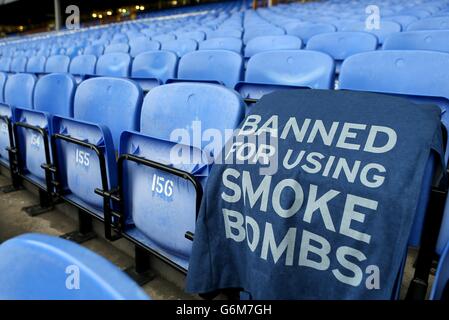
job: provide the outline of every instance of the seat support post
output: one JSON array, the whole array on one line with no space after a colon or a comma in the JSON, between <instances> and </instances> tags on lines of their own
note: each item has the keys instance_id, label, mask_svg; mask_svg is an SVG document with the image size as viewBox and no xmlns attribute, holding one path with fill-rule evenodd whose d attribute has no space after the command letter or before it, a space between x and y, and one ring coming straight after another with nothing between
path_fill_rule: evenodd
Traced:
<instances>
[{"instance_id":1,"label":"seat support post","mask_svg":"<svg viewBox=\"0 0 449 320\"><path fill-rule=\"evenodd\" d=\"M39 204L34 205L25 207L21 209L26 212L29 216L33 217L53 210L54 208L52 198L50 194L46 191L41 189L38 190L39 194Z\"/></svg>"},{"instance_id":2,"label":"seat support post","mask_svg":"<svg viewBox=\"0 0 449 320\"><path fill-rule=\"evenodd\" d=\"M9 160L9 168L10 174L11 184L0 188L0 193L8 193L18 191L24 189L21 183L20 175L18 173L18 167L17 151L14 145L14 132L13 125L9 117L5 116L1 116L0 119L6 123L9 137L9 147L7 147L8 154Z\"/></svg>"}]
</instances>

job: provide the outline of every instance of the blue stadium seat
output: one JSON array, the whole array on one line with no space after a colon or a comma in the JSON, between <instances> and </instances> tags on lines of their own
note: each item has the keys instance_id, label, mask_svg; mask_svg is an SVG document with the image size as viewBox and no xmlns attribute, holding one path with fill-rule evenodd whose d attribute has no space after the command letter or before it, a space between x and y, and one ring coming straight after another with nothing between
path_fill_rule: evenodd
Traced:
<instances>
[{"instance_id":1,"label":"blue stadium seat","mask_svg":"<svg viewBox=\"0 0 449 320\"><path fill-rule=\"evenodd\" d=\"M191 52L186 54L180 59L178 69L178 79L185 80L216 81L232 89L241 79L243 70L243 60L242 56L234 52L225 50L203 50Z\"/></svg>"},{"instance_id":2,"label":"blue stadium seat","mask_svg":"<svg viewBox=\"0 0 449 320\"><path fill-rule=\"evenodd\" d=\"M440 51L449 53L449 30L425 30L421 31L415 31L396 33L391 35L387 37L383 45L383 49L388 50L423 50Z\"/></svg>"},{"instance_id":3,"label":"blue stadium seat","mask_svg":"<svg viewBox=\"0 0 449 320\"><path fill-rule=\"evenodd\" d=\"M219 29L212 31L208 32L207 35L207 40L209 40L214 38L233 37L231 38L241 39L242 37L242 31L238 29L232 28L219 28Z\"/></svg>"},{"instance_id":4,"label":"blue stadium seat","mask_svg":"<svg viewBox=\"0 0 449 320\"><path fill-rule=\"evenodd\" d=\"M299 23L292 23L285 26L288 35L298 36L305 44L312 37L318 34L322 33L335 32L336 28L333 24L327 23L320 23L303 22Z\"/></svg>"},{"instance_id":5,"label":"blue stadium seat","mask_svg":"<svg viewBox=\"0 0 449 320\"><path fill-rule=\"evenodd\" d=\"M96 66L96 75L102 76L119 77L128 77L130 73L131 59L130 55L126 53L109 53L102 55L98 58Z\"/></svg>"},{"instance_id":6,"label":"blue stadium seat","mask_svg":"<svg viewBox=\"0 0 449 320\"><path fill-rule=\"evenodd\" d=\"M70 62L70 58L68 56L64 55L53 55L55 56L50 56L47 60L45 68L45 72L48 73L67 73L69 69Z\"/></svg>"},{"instance_id":7,"label":"blue stadium seat","mask_svg":"<svg viewBox=\"0 0 449 320\"><path fill-rule=\"evenodd\" d=\"M27 68L26 66L26 71L30 73L37 73L37 74L46 72L45 71L45 69L46 57L42 56L33 56L28 59Z\"/></svg>"},{"instance_id":8,"label":"blue stadium seat","mask_svg":"<svg viewBox=\"0 0 449 320\"><path fill-rule=\"evenodd\" d=\"M176 36L172 34L162 34L152 37L153 42L154 41L157 41L161 43L162 45L165 42L176 40Z\"/></svg>"},{"instance_id":9,"label":"blue stadium seat","mask_svg":"<svg viewBox=\"0 0 449 320\"><path fill-rule=\"evenodd\" d=\"M422 30L448 30L449 28L449 16L444 16L442 17L427 18L425 19L419 20L408 25L407 30L407 31Z\"/></svg>"},{"instance_id":10,"label":"blue stadium seat","mask_svg":"<svg viewBox=\"0 0 449 320\"><path fill-rule=\"evenodd\" d=\"M449 107L449 75L444 70L449 67L449 54L440 52L405 50L401 51L393 50L384 50L358 54L350 57L343 62L339 80L340 89L345 89L380 92L404 96L417 103L430 103L439 105L442 110L442 123L449 129L449 116L447 111ZM419 245L425 213L424 209L428 201L428 195L423 195L417 213L409 244L415 247ZM449 240L449 230L441 228L437 251L441 253L445 245ZM445 219L448 219L449 208L445 208ZM449 156L449 152L446 151L446 164Z\"/></svg>"},{"instance_id":11,"label":"blue stadium seat","mask_svg":"<svg viewBox=\"0 0 449 320\"><path fill-rule=\"evenodd\" d=\"M196 142L189 140L177 144L178 138L175 131L186 127L187 133L191 138L196 121L201 121L201 131L212 129L222 135L219 139L224 139L226 129L235 129L243 118L245 108L241 97L235 92L218 85L202 83L174 83L153 88L146 96L143 104L140 122L140 132L126 132L121 135L119 166L121 167L123 185L122 192L125 225L123 232L157 254L168 259L185 270L187 266L192 244L190 240L185 238L186 232L194 233L196 213L199 205L197 195L200 199L208 174L208 156L213 161L221 150L210 150L210 141ZM175 147L184 147L183 159L174 159L172 152ZM165 168L160 168L137 164L148 160L157 162Z\"/></svg>"},{"instance_id":12,"label":"blue stadium seat","mask_svg":"<svg viewBox=\"0 0 449 320\"><path fill-rule=\"evenodd\" d=\"M17 57L13 59L12 60L10 66L10 72L20 73L26 71L27 58L24 56L20 56L22 57Z\"/></svg>"},{"instance_id":13,"label":"blue stadium seat","mask_svg":"<svg viewBox=\"0 0 449 320\"><path fill-rule=\"evenodd\" d=\"M111 41L111 44L128 43L129 40L126 34L120 33L115 33Z\"/></svg>"},{"instance_id":14,"label":"blue stadium seat","mask_svg":"<svg viewBox=\"0 0 449 320\"><path fill-rule=\"evenodd\" d=\"M307 43L306 49L323 52L331 56L336 62L336 70L338 74L340 66L343 60L352 55L358 53L376 50L378 45L377 37L369 33L361 32L332 32L330 33L324 33L313 36Z\"/></svg>"},{"instance_id":15,"label":"blue stadium seat","mask_svg":"<svg viewBox=\"0 0 449 320\"><path fill-rule=\"evenodd\" d=\"M130 53L132 57L135 57L141 53L147 52L148 51L152 51L159 50L161 45L158 41L153 41L149 40L145 37L141 37L133 39L130 42Z\"/></svg>"},{"instance_id":16,"label":"blue stadium seat","mask_svg":"<svg viewBox=\"0 0 449 320\"><path fill-rule=\"evenodd\" d=\"M80 76L82 77L88 75L94 75L95 73L95 68L97 60L96 56L94 55L81 55L74 57L71 62L69 69L69 73L70 73L75 76Z\"/></svg>"},{"instance_id":17,"label":"blue stadium seat","mask_svg":"<svg viewBox=\"0 0 449 320\"><path fill-rule=\"evenodd\" d=\"M123 300L127 299L136 300L148 300L149 298L142 289L118 268L102 257L75 243L57 237L40 234L25 234L9 240L0 245L0 290L0 300Z\"/></svg>"},{"instance_id":18,"label":"blue stadium seat","mask_svg":"<svg viewBox=\"0 0 449 320\"><path fill-rule=\"evenodd\" d=\"M334 60L327 54L315 51L305 50L281 50L277 51L268 51L257 54L250 58L247 65L245 76L245 83L241 83L237 84L236 88L245 98L258 99L263 95L273 90L272 85L276 85L296 87L308 87L318 89L329 89L333 88L334 82L334 71L335 67Z\"/></svg>"},{"instance_id":19,"label":"blue stadium seat","mask_svg":"<svg viewBox=\"0 0 449 320\"><path fill-rule=\"evenodd\" d=\"M12 58L6 57L1 57L0 60L0 72L8 72L10 71L11 59Z\"/></svg>"},{"instance_id":20,"label":"blue stadium seat","mask_svg":"<svg viewBox=\"0 0 449 320\"><path fill-rule=\"evenodd\" d=\"M245 57L249 58L250 57L258 53L266 51L279 50L298 50L302 48L302 43L301 39L295 36L287 35L282 35L280 36L262 36L251 39L247 44L245 48Z\"/></svg>"},{"instance_id":21,"label":"blue stadium seat","mask_svg":"<svg viewBox=\"0 0 449 320\"><path fill-rule=\"evenodd\" d=\"M198 43L194 40L188 39L184 39L182 40L174 40L163 42L162 41L162 45L161 49L175 52L178 56L178 57L182 57L185 54L189 52L197 50L198 46Z\"/></svg>"},{"instance_id":22,"label":"blue stadium seat","mask_svg":"<svg viewBox=\"0 0 449 320\"><path fill-rule=\"evenodd\" d=\"M59 192L65 200L83 209L99 219L103 219L103 202L101 197L95 194L95 188L111 189L116 186L117 181L116 172L115 151L118 147L120 134L124 130L139 130L139 118L142 99L142 92L138 85L128 79L101 77L87 79L80 83L75 94L73 111L75 119L57 116L53 117L52 128L56 142L53 151L53 157L58 174L57 178L60 185ZM105 164L102 180L101 163Z\"/></svg>"},{"instance_id":23,"label":"blue stadium seat","mask_svg":"<svg viewBox=\"0 0 449 320\"><path fill-rule=\"evenodd\" d=\"M449 242L443 251L442 255L440 257L432 288L430 295L430 300L445 300L445 301L449 300Z\"/></svg>"},{"instance_id":24,"label":"blue stadium seat","mask_svg":"<svg viewBox=\"0 0 449 320\"><path fill-rule=\"evenodd\" d=\"M36 81L36 77L32 74L18 73L8 77L4 87L4 104L0 104L0 116L3 116L0 120L1 129L0 140L0 162L5 166L9 166L9 154L6 148L9 147L14 147L11 145L12 133L10 125L13 121L13 109L16 107L31 109L33 108L33 94Z\"/></svg>"},{"instance_id":25,"label":"blue stadium seat","mask_svg":"<svg viewBox=\"0 0 449 320\"><path fill-rule=\"evenodd\" d=\"M75 79L71 75L62 73L53 73L40 78L35 85L34 92L33 110L18 108L14 108L15 130L15 145L18 150L20 167L19 169L22 176L44 190L49 191L49 181L46 180L45 171L40 167L43 164L51 165L50 150L50 144L49 137L52 133L50 120L52 115L58 115L68 117L73 117L73 99L76 87Z\"/></svg>"},{"instance_id":26,"label":"blue stadium seat","mask_svg":"<svg viewBox=\"0 0 449 320\"><path fill-rule=\"evenodd\" d=\"M389 21L393 21L399 23L401 26L402 30L406 30L408 26L409 25L413 22L417 21L418 19L418 18L414 16L400 15L394 15L396 16L391 16L383 18Z\"/></svg>"},{"instance_id":27,"label":"blue stadium seat","mask_svg":"<svg viewBox=\"0 0 449 320\"><path fill-rule=\"evenodd\" d=\"M217 38L208 39L199 43L199 50L228 50L233 51L240 54L242 51L243 44L241 40L233 37L215 37Z\"/></svg>"},{"instance_id":28,"label":"blue stadium seat","mask_svg":"<svg viewBox=\"0 0 449 320\"><path fill-rule=\"evenodd\" d=\"M4 87L7 80L7 74L4 72L0 72L0 104L3 104L4 102Z\"/></svg>"},{"instance_id":29,"label":"blue stadium seat","mask_svg":"<svg viewBox=\"0 0 449 320\"><path fill-rule=\"evenodd\" d=\"M243 40L246 45L251 39L262 36L276 36L283 35L286 33L284 29L279 27L276 27L272 25L267 25L269 26L261 26L249 28L246 28L243 36Z\"/></svg>"},{"instance_id":30,"label":"blue stadium seat","mask_svg":"<svg viewBox=\"0 0 449 320\"><path fill-rule=\"evenodd\" d=\"M114 43L112 44L107 46L104 51L104 54L111 53L119 52L124 53L128 53L129 51L129 45L125 43Z\"/></svg>"},{"instance_id":31,"label":"blue stadium seat","mask_svg":"<svg viewBox=\"0 0 449 320\"><path fill-rule=\"evenodd\" d=\"M87 46L84 51L83 54L88 55L94 55L98 58L100 56L104 53L104 46L100 44L95 45Z\"/></svg>"},{"instance_id":32,"label":"blue stadium seat","mask_svg":"<svg viewBox=\"0 0 449 320\"><path fill-rule=\"evenodd\" d=\"M151 51L142 53L135 57L132 64L131 78L139 82L143 89L147 91L153 87L162 83L165 83L168 79L175 78L177 74L178 58L176 53L168 51Z\"/></svg>"}]
</instances>

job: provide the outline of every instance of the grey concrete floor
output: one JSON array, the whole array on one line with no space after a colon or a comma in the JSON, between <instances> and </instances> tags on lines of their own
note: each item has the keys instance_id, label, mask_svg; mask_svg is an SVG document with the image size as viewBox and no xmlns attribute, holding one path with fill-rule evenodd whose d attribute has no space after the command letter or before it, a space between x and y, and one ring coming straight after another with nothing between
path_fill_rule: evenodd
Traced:
<instances>
[{"instance_id":1,"label":"grey concrete floor","mask_svg":"<svg viewBox=\"0 0 449 320\"><path fill-rule=\"evenodd\" d=\"M66 205L59 206L54 210L35 217L31 217L21 210L24 206L28 206L38 203L38 196L26 189L6 194L0 194L0 242L24 233L35 232L58 236L77 229L77 221L63 212L69 210ZM171 270L160 261L156 261L155 265L157 268L156 277L151 281L142 287L153 299L198 299L198 297L186 294L182 289L184 276ZM133 264L132 251L131 247L124 245L113 245L101 237L97 237L82 244L84 246L103 256L122 269L132 265ZM401 298L404 298L406 292L413 275L414 270L413 265L417 251L410 248L407 260L401 290ZM0 187L9 184L9 179L0 173ZM430 279L429 289L433 281L433 275Z\"/></svg>"},{"instance_id":2,"label":"grey concrete floor","mask_svg":"<svg viewBox=\"0 0 449 320\"><path fill-rule=\"evenodd\" d=\"M38 199L37 195L26 189L5 194L0 194L0 242L25 233L42 233L57 236L77 229L77 221L60 211L60 207L47 213L33 217L28 216L25 212L21 210L24 206L29 206L38 203ZM132 250L128 254L114 246L103 238L98 237L81 244L104 257L122 269L133 265ZM153 299L195 299L196 297L184 293L181 285L169 281L157 273L155 278L142 287ZM9 179L0 174L0 187L9 184Z\"/></svg>"}]
</instances>

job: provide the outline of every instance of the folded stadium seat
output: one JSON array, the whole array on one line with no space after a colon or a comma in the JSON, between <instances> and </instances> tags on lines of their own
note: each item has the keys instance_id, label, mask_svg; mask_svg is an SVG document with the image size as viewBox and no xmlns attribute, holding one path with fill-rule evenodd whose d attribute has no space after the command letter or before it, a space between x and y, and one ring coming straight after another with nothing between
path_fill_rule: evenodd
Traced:
<instances>
[{"instance_id":1,"label":"folded stadium seat","mask_svg":"<svg viewBox=\"0 0 449 320\"><path fill-rule=\"evenodd\" d=\"M7 80L4 86L4 104L0 104L0 126L1 130L0 135L0 164L10 169L10 173L12 182L12 186L8 186L2 189L3 192L8 192L16 190L20 187L20 182L17 175L17 163L13 160L15 156L13 152L14 148L13 128L12 124L14 120L13 113L14 107L33 109L33 93L37 77L31 74L20 73L8 76Z\"/></svg>"},{"instance_id":2,"label":"folded stadium seat","mask_svg":"<svg viewBox=\"0 0 449 320\"><path fill-rule=\"evenodd\" d=\"M400 15L409 15L414 16L420 19L421 20L433 19L433 18L429 16L433 15L429 11L421 9L415 9L411 8L411 9L404 10L399 12Z\"/></svg>"},{"instance_id":3,"label":"folded stadium seat","mask_svg":"<svg viewBox=\"0 0 449 320\"><path fill-rule=\"evenodd\" d=\"M262 26L246 28L243 36L243 40L246 45L251 39L261 36L276 36L283 35L286 33L284 29L279 27L275 27L274 25L270 25L266 26Z\"/></svg>"},{"instance_id":4,"label":"folded stadium seat","mask_svg":"<svg viewBox=\"0 0 449 320\"><path fill-rule=\"evenodd\" d=\"M236 89L249 103L272 91L283 88L288 89L294 89L300 87L307 87L317 89L331 89L334 85L334 73L335 67L334 60L327 54L315 51L307 50L279 50L259 53L251 57L248 62L245 75L245 81L236 85Z\"/></svg>"},{"instance_id":5,"label":"folded stadium seat","mask_svg":"<svg viewBox=\"0 0 449 320\"><path fill-rule=\"evenodd\" d=\"M105 47L104 54L111 53L120 52L124 53L128 53L130 48L129 49L129 45L125 43L113 43Z\"/></svg>"},{"instance_id":6,"label":"folded stadium seat","mask_svg":"<svg viewBox=\"0 0 449 320\"><path fill-rule=\"evenodd\" d=\"M35 56L29 58L28 61L26 68L26 72L30 73L41 74L45 72L46 57L42 56Z\"/></svg>"},{"instance_id":7,"label":"folded stadium seat","mask_svg":"<svg viewBox=\"0 0 449 320\"><path fill-rule=\"evenodd\" d=\"M199 43L199 50L229 50L241 54L242 50L243 44L241 40L233 37L218 37L216 38L208 39Z\"/></svg>"},{"instance_id":8,"label":"folded stadium seat","mask_svg":"<svg viewBox=\"0 0 449 320\"><path fill-rule=\"evenodd\" d=\"M198 42L204 41L206 39L206 35L205 32L201 31L190 31L192 32L188 32L176 33L176 37L178 40L189 39L194 40Z\"/></svg>"},{"instance_id":9,"label":"folded stadium seat","mask_svg":"<svg viewBox=\"0 0 449 320\"><path fill-rule=\"evenodd\" d=\"M73 107L74 118L54 116L52 122L53 138L52 156L54 163L54 178L57 182L56 192L60 197L78 208L80 219L86 224L77 231L64 236L79 242L91 239L91 218L94 217L103 222L103 209L111 204L94 193L95 188L100 188L109 190L116 187L117 181L115 152L118 148L120 133L126 130L138 130L140 111L142 100L142 92L139 86L132 81L120 78L102 77L95 77L81 82L76 90Z\"/></svg>"},{"instance_id":10,"label":"folded stadium seat","mask_svg":"<svg viewBox=\"0 0 449 320\"><path fill-rule=\"evenodd\" d=\"M342 61L354 54L369 51L373 51L377 49L378 43L377 37L372 34L364 32L333 32L329 33L324 33L311 37L307 43L306 49L323 52L331 56L336 61L336 71L338 74Z\"/></svg>"},{"instance_id":11,"label":"folded stadium seat","mask_svg":"<svg viewBox=\"0 0 449 320\"><path fill-rule=\"evenodd\" d=\"M56 55L48 57L45 67L45 72L48 73L67 73L69 69L70 61L70 57L69 57L65 55Z\"/></svg>"},{"instance_id":12,"label":"folded stadium seat","mask_svg":"<svg viewBox=\"0 0 449 320\"><path fill-rule=\"evenodd\" d=\"M335 32L336 28L333 24L327 23L298 22L300 23L291 23L286 25L285 27L287 34L299 37L305 44L312 37L318 34L322 33Z\"/></svg>"},{"instance_id":13,"label":"folded stadium seat","mask_svg":"<svg viewBox=\"0 0 449 320\"><path fill-rule=\"evenodd\" d=\"M100 76L121 77L128 77L130 73L131 59L130 55L126 53L107 53L100 56L97 61L96 68L96 75Z\"/></svg>"},{"instance_id":14,"label":"folded stadium seat","mask_svg":"<svg viewBox=\"0 0 449 320\"><path fill-rule=\"evenodd\" d=\"M21 56L19 57L13 58L10 65L10 72L18 73L25 72L26 70L27 59L25 56Z\"/></svg>"},{"instance_id":15,"label":"folded stadium seat","mask_svg":"<svg viewBox=\"0 0 449 320\"><path fill-rule=\"evenodd\" d=\"M9 72L10 70L11 61L12 59L8 57L1 57L0 60L0 72Z\"/></svg>"},{"instance_id":16,"label":"folded stadium seat","mask_svg":"<svg viewBox=\"0 0 449 320\"><path fill-rule=\"evenodd\" d=\"M169 51L165 51L150 51L142 53L135 57L132 63L131 78L139 83L144 91L148 91L152 88L166 82L169 79L177 78L178 57L176 53Z\"/></svg>"},{"instance_id":17,"label":"folded stadium seat","mask_svg":"<svg viewBox=\"0 0 449 320\"><path fill-rule=\"evenodd\" d=\"M104 53L104 46L100 44L95 45L87 46L84 51L84 54L87 55L94 55L98 58L100 56Z\"/></svg>"},{"instance_id":18,"label":"folded stadium seat","mask_svg":"<svg viewBox=\"0 0 449 320\"><path fill-rule=\"evenodd\" d=\"M215 38L219 38L230 37L240 39L242 38L242 32L240 29L234 28L218 28L218 29L207 33L207 39L209 40Z\"/></svg>"},{"instance_id":19,"label":"folded stadium seat","mask_svg":"<svg viewBox=\"0 0 449 320\"><path fill-rule=\"evenodd\" d=\"M192 81L196 81L213 82L224 85L232 89L242 79L243 65L243 59L241 55L232 51L224 50L203 50L186 53L179 61L177 79L171 79L167 82Z\"/></svg>"},{"instance_id":20,"label":"folded stadium seat","mask_svg":"<svg viewBox=\"0 0 449 320\"><path fill-rule=\"evenodd\" d=\"M73 58L70 64L69 73L73 75L78 83L83 80L86 76L95 75L95 69L97 58L95 55L89 55L80 55Z\"/></svg>"},{"instance_id":21,"label":"folded stadium seat","mask_svg":"<svg viewBox=\"0 0 449 320\"><path fill-rule=\"evenodd\" d=\"M72 242L52 236L40 234L25 234L6 241L0 245L0 290L0 300L7 300L144 300L150 299L142 289L118 268L104 258L85 248Z\"/></svg>"},{"instance_id":22,"label":"folded stadium seat","mask_svg":"<svg viewBox=\"0 0 449 320\"><path fill-rule=\"evenodd\" d=\"M185 272L188 266L188 261L191 249L196 216L211 162L218 157L228 135L227 130L234 130L244 117L245 107L241 97L234 91L218 85L203 83L173 83L154 88L145 96L140 119L140 132L124 132L121 137L118 164L120 187L120 195L112 198L122 201L119 206L123 209L120 220L120 225L107 221L113 230L138 243L138 247L142 247L152 252L175 267ZM214 147L207 141L191 141L192 133L201 135L205 132L214 132ZM96 191L109 199L110 192Z\"/></svg>"},{"instance_id":23,"label":"folded stadium seat","mask_svg":"<svg viewBox=\"0 0 449 320\"><path fill-rule=\"evenodd\" d=\"M77 56L83 54L84 48L84 46L71 46L68 48L67 49L65 54L71 58L69 59L72 59Z\"/></svg>"},{"instance_id":24,"label":"folded stadium seat","mask_svg":"<svg viewBox=\"0 0 449 320\"><path fill-rule=\"evenodd\" d=\"M182 57L185 54L189 52L197 50L198 46L198 43L194 40L188 39L184 39L182 40L174 40L163 42L162 41L162 45L161 49L163 50L167 50L175 52L178 56L178 57Z\"/></svg>"},{"instance_id":25,"label":"folded stadium seat","mask_svg":"<svg viewBox=\"0 0 449 320\"><path fill-rule=\"evenodd\" d=\"M50 137L52 133L51 122L51 117L54 115L69 117L73 117L73 99L76 87L76 81L71 75L64 73L53 73L42 77L37 81L34 90L33 110L16 107L14 110L14 136L16 153L18 165L17 174L24 179L36 186L39 190L39 195L40 201L38 205L27 207L23 209L31 216L37 215L52 210L52 199L51 194L53 190L51 173L48 169L52 166Z\"/></svg>"},{"instance_id":26,"label":"folded stadium seat","mask_svg":"<svg viewBox=\"0 0 449 320\"><path fill-rule=\"evenodd\" d=\"M440 258L434 280L432 289L430 295L430 300L442 300L449 301L449 242L445 248Z\"/></svg>"},{"instance_id":27,"label":"folded stadium seat","mask_svg":"<svg viewBox=\"0 0 449 320\"><path fill-rule=\"evenodd\" d=\"M447 16L423 19L409 24L407 28L407 31L421 30L445 30L449 29L449 15Z\"/></svg>"},{"instance_id":28,"label":"folded stadium seat","mask_svg":"<svg viewBox=\"0 0 449 320\"><path fill-rule=\"evenodd\" d=\"M258 53L266 51L279 50L298 50L302 48L302 40L295 36L285 35L280 36L262 36L251 39L246 45L245 50L245 58L249 58L254 55Z\"/></svg>"},{"instance_id":29,"label":"folded stadium seat","mask_svg":"<svg viewBox=\"0 0 449 320\"><path fill-rule=\"evenodd\" d=\"M176 40L176 36L172 34L159 34L161 35L157 35L151 38L153 41L157 41L161 43L161 44L165 42L170 41Z\"/></svg>"},{"instance_id":30,"label":"folded stadium seat","mask_svg":"<svg viewBox=\"0 0 449 320\"><path fill-rule=\"evenodd\" d=\"M440 51L449 53L449 30L423 30L421 31L410 31L398 33L393 34L386 38L382 48L385 50L423 50Z\"/></svg>"},{"instance_id":31,"label":"folded stadium seat","mask_svg":"<svg viewBox=\"0 0 449 320\"><path fill-rule=\"evenodd\" d=\"M449 116L447 111L449 107L449 75L445 71L449 66L449 54L440 52L424 51L409 51L383 50L379 51L358 54L350 57L343 63L340 76L340 89L347 89L380 92L403 96L417 103L436 104L442 109L442 123L447 129L449 126ZM441 254L449 239L449 202L445 198L436 200L442 209L436 208L434 215L437 221L433 223L433 228L423 227L425 215L422 207L418 208L409 242L411 246L419 246L422 239L428 239L426 243L436 243L436 253ZM436 195L432 194L422 195L423 199L419 202L425 204ZM440 211L444 212L443 220L438 222ZM449 152L446 150L445 163L448 162ZM431 260L426 267L430 268ZM446 200L446 208L443 207ZM429 255L433 257L433 251ZM432 178L426 176L428 180ZM428 279L423 279L426 283Z\"/></svg>"},{"instance_id":32,"label":"folded stadium seat","mask_svg":"<svg viewBox=\"0 0 449 320\"><path fill-rule=\"evenodd\" d=\"M159 50L161 45L158 41L152 41L145 37L140 37L130 40L130 53L132 57L135 57L141 53L147 52L148 51L152 51Z\"/></svg>"}]
</instances>

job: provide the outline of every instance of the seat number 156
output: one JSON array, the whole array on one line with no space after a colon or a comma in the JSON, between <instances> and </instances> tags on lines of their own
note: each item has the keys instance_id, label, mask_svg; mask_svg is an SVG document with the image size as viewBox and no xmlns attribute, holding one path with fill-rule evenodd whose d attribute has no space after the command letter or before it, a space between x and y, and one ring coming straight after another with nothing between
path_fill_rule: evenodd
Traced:
<instances>
[{"instance_id":1,"label":"seat number 156","mask_svg":"<svg viewBox=\"0 0 449 320\"><path fill-rule=\"evenodd\" d=\"M173 193L173 181L157 175L158 174L154 174L152 180L152 185L151 189L153 192L157 192L158 194L162 194L166 196L167 197L171 197Z\"/></svg>"}]
</instances>

